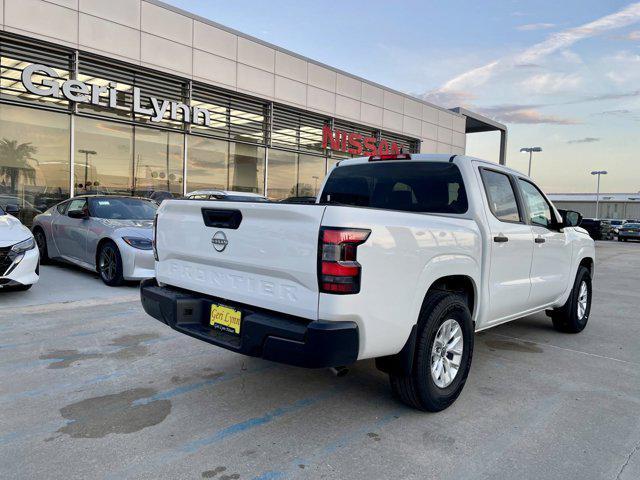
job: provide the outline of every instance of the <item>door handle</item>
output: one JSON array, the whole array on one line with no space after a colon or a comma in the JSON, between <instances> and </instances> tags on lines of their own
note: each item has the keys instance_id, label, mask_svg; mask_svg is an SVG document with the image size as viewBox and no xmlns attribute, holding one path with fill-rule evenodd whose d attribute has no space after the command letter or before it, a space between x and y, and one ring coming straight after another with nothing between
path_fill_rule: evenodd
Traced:
<instances>
[{"instance_id":1,"label":"door handle","mask_svg":"<svg viewBox=\"0 0 640 480\"><path fill-rule=\"evenodd\" d=\"M508 237L504 236L494 236L494 242L499 243L509 242L508 241Z\"/></svg>"},{"instance_id":2,"label":"door handle","mask_svg":"<svg viewBox=\"0 0 640 480\"><path fill-rule=\"evenodd\" d=\"M546 239L542 237L538 237L534 239L534 241L535 243L540 244L545 243Z\"/></svg>"}]
</instances>

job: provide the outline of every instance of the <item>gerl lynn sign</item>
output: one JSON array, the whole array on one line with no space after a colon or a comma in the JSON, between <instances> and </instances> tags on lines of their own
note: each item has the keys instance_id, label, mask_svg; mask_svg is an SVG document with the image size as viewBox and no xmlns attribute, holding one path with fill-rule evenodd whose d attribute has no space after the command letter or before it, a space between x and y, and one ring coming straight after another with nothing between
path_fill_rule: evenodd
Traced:
<instances>
[{"instance_id":1,"label":"gerl lynn sign","mask_svg":"<svg viewBox=\"0 0 640 480\"><path fill-rule=\"evenodd\" d=\"M32 94L44 97L65 98L71 102L84 103L105 107L114 108L118 107L116 84L111 82L108 86L90 84L77 80L60 80L57 73L50 67L40 64L31 64L22 70L21 81L26 90ZM181 102L166 100L160 100L154 97L149 97L152 109L141 105L141 93L139 87L133 87L133 111L138 114L149 116L152 122L159 122L165 119L165 115L169 112L169 119L205 126L211 126L211 114L209 110L197 107L191 107ZM44 77L39 84L34 83L33 75L39 75Z\"/></svg>"}]
</instances>

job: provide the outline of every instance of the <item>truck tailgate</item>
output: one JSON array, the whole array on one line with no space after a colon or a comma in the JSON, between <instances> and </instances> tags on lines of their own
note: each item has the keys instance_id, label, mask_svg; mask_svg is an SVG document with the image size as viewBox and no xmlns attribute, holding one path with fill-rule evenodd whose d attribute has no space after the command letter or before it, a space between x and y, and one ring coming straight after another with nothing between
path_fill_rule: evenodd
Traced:
<instances>
[{"instance_id":1,"label":"truck tailgate","mask_svg":"<svg viewBox=\"0 0 640 480\"><path fill-rule=\"evenodd\" d=\"M156 264L156 277L159 282L209 295L302 317L312 320L317 320L318 304L317 255L319 230L325 207L318 205L301 205L266 203L224 202L172 200L163 202L158 211L156 242L159 260Z\"/></svg>"}]
</instances>

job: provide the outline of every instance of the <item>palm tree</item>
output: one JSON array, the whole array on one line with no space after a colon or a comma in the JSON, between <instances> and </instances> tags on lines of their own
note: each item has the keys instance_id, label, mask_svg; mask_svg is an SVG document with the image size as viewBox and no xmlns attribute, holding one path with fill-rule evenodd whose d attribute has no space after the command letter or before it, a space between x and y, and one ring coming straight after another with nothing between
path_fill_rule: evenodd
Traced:
<instances>
[{"instance_id":1,"label":"palm tree","mask_svg":"<svg viewBox=\"0 0 640 480\"><path fill-rule=\"evenodd\" d=\"M22 174L26 181L35 182L35 170L29 165L28 160L33 159L33 155L37 153L37 148L30 143L20 143L16 140L11 140L4 138L0 141L0 176L8 176L10 180L10 184L11 192L15 192L20 175Z\"/></svg>"}]
</instances>

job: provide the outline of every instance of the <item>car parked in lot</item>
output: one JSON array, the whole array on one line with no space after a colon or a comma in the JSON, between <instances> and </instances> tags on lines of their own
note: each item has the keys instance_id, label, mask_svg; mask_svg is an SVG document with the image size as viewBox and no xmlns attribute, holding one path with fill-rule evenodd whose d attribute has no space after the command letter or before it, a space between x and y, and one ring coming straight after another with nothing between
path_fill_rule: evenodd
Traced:
<instances>
[{"instance_id":1,"label":"car parked in lot","mask_svg":"<svg viewBox=\"0 0 640 480\"><path fill-rule=\"evenodd\" d=\"M612 227L610 223L604 220L600 220L587 218L583 218L580 224L581 227L587 231L592 239L597 240L609 240L613 239L614 235Z\"/></svg>"},{"instance_id":2,"label":"car parked in lot","mask_svg":"<svg viewBox=\"0 0 640 480\"><path fill-rule=\"evenodd\" d=\"M619 228L625 223L625 220L615 219L607 219L612 228L613 233L617 236Z\"/></svg>"},{"instance_id":3,"label":"car parked in lot","mask_svg":"<svg viewBox=\"0 0 640 480\"><path fill-rule=\"evenodd\" d=\"M110 286L119 286L126 280L139 280L154 276L154 261L152 249L152 222L158 205L150 199L122 196L93 196L87 195L75 197L60 203L34 218L33 233L43 262L49 259L60 259L93 271L97 271L104 283Z\"/></svg>"},{"instance_id":4,"label":"car parked in lot","mask_svg":"<svg viewBox=\"0 0 640 480\"><path fill-rule=\"evenodd\" d=\"M250 192L243 192L208 189L203 190L197 190L186 194L185 198L193 200L202 200L248 202L266 202L270 201L264 196Z\"/></svg>"},{"instance_id":5,"label":"car parked in lot","mask_svg":"<svg viewBox=\"0 0 640 480\"><path fill-rule=\"evenodd\" d=\"M39 253L31 231L27 228L15 217L19 212L18 205L10 204L4 207L0 206L0 289L11 288L15 290L27 290L39 280Z\"/></svg>"},{"instance_id":6,"label":"car parked in lot","mask_svg":"<svg viewBox=\"0 0 640 480\"><path fill-rule=\"evenodd\" d=\"M618 241L636 240L640 240L640 223L626 223L620 227L618 234Z\"/></svg>"},{"instance_id":7,"label":"car parked in lot","mask_svg":"<svg viewBox=\"0 0 640 480\"><path fill-rule=\"evenodd\" d=\"M313 368L345 366L362 359L375 358L379 369L389 374L393 392L406 404L422 410L439 411L452 404L463 389L472 362L474 333L536 312L547 311L557 331L576 333L582 331L589 320L595 251L593 241L579 225L580 213L556 210L539 188L527 176L506 167L464 156L401 154L341 160L329 173L316 204L229 202L214 205L199 201L166 201L159 207L155 224L156 278L141 282L141 301L146 312L181 333L239 353L294 365Z\"/></svg>"}]
</instances>

